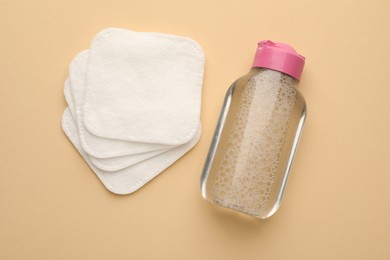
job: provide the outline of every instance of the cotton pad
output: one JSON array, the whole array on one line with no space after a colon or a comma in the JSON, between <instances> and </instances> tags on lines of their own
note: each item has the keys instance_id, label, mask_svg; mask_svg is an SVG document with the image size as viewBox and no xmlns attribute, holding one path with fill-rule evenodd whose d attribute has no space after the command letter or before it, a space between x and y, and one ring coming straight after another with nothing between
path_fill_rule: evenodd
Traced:
<instances>
[{"instance_id":1,"label":"cotton pad","mask_svg":"<svg viewBox=\"0 0 390 260\"><path fill-rule=\"evenodd\" d=\"M73 99L75 109L75 113L82 147L88 154L96 158L102 158L115 157L135 154L140 153L152 152L149 157L151 157L157 154L172 148L170 145L156 144L137 142L131 142L100 137L90 133L87 129L84 128L83 121L82 119L84 114L82 110L84 100L85 86L85 79L88 63L88 51L87 50L78 54L72 61L69 67L70 89ZM128 102L127 106L132 106L132 104ZM97 165L100 163L96 161L92 159ZM116 167L122 167L122 163ZM105 167L101 165L101 163L99 167ZM103 168L107 170L108 168Z\"/></svg>"},{"instance_id":2,"label":"cotton pad","mask_svg":"<svg viewBox=\"0 0 390 260\"><path fill-rule=\"evenodd\" d=\"M85 152L82 148L78 136L78 130L75 121L73 120L69 109L67 108L64 113L62 119L62 125L64 132L98 177L107 189L116 194L128 194L137 190L172 164L191 149L198 142L200 135L200 127L193 139L188 143L177 147L158 156L144 161L135 165L116 172L109 172L103 171L94 166Z\"/></svg>"},{"instance_id":3,"label":"cotton pad","mask_svg":"<svg viewBox=\"0 0 390 260\"><path fill-rule=\"evenodd\" d=\"M96 158L86 154L91 162L98 168L105 171L115 171L120 170L140 162L147 159L155 156L165 151L166 150L159 150L157 151L147 152L117 157L103 158ZM64 94L66 101L68 104L68 108L72 116L72 118L75 123L77 122L77 118L75 110L75 105L71 94L70 87L70 82L67 78L64 85ZM133 144L136 145L138 144Z\"/></svg>"},{"instance_id":4,"label":"cotton pad","mask_svg":"<svg viewBox=\"0 0 390 260\"><path fill-rule=\"evenodd\" d=\"M97 34L93 41L90 50L86 78L86 87L82 119L85 127L89 132L101 137L123 140L156 144L179 145L190 141L196 134L200 124L201 89L203 80L204 57L200 46L194 41L188 38L178 36L156 33L142 33L119 29L107 29ZM85 131L81 129L80 134L83 147L87 148L86 143ZM86 149L91 155L94 149ZM112 155L118 154L109 148Z\"/></svg>"},{"instance_id":5,"label":"cotton pad","mask_svg":"<svg viewBox=\"0 0 390 260\"><path fill-rule=\"evenodd\" d=\"M121 170L141 162L147 159L157 156L166 151L153 151L155 152L138 153L138 154L122 156L120 157L100 158L96 158L89 156L90 161L98 168L104 171L111 171L109 172Z\"/></svg>"},{"instance_id":6,"label":"cotton pad","mask_svg":"<svg viewBox=\"0 0 390 260\"><path fill-rule=\"evenodd\" d=\"M75 106L74 103L70 88L70 84L69 79L68 77L65 81L64 86L64 94L65 100L68 105L68 106L73 118L76 118Z\"/></svg>"}]
</instances>

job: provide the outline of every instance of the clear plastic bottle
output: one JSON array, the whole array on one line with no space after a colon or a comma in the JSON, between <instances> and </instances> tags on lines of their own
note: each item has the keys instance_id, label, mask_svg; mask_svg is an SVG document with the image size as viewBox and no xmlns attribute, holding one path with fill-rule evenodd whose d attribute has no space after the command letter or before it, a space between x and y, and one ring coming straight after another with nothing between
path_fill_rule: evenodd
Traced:
<instances>
[{"instance_id":1,"label":"clear plastic bottle","mask_svg":"<svg viewBox=\"0 0 390 260\"><path fill-rule=\"evenodd\" d=\"M306 107L304 98L296 88L304 65L304 57L300 55L291 47L286 44L269 41L260 41L252 68L248 74L236 80L228 90L203 171L201 181L201 190L203 198L218 205L236 210L260 218L264 219L272 215L279 208L291 166L306 116Z\"/></svg>"}]
</instances>

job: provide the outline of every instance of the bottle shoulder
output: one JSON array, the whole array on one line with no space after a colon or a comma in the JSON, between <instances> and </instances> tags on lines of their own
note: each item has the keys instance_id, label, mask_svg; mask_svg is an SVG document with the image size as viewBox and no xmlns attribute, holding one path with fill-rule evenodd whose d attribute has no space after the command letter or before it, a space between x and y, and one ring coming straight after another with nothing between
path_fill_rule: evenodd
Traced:
<instances>
[{"instance_id":1,"label":"bottle shoulder","mask_svg":"<svg viewBox=\"0 0 390 260\"><path fill-rule=\"evenodd\" d=\"M293 88L297 90L297 87L299 82L295 79L285 74L278 71L268 69L258 68L252 68L248 73L240 77L232 83L231 87L246 87L247 85L254 86L260 88L265 87L276 87Z\"/></svg>"},{"instance_id":2,"label":"bottle shoulder","mask_svg":"<svg viewBox=\"0 0 390 260\"><path fill-rule=\"evenodd\" d=\"M305 99L303 95L297 87L299 82L291 77L282 73L275 71L257 68L256 70L252 69L250 72L234 81L231 85L226 94L226 97L229 98L236 95L239 99L246 92L246 96L259 95L274 96L279 94L277 93L290 93L289 96L293 95L299 107L304 110L306 109L306 103Z\"/></svg>"}]
</instances>

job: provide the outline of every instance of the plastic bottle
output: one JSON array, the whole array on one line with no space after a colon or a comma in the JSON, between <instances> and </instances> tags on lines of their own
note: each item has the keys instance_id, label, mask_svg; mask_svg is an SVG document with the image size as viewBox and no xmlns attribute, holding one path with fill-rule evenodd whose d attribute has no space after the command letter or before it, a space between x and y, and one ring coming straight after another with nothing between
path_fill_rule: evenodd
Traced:
<instances>
[{"instance_id":1,"label":"plastic bottle","mask_svg":"<svg viewBox=\"0 0 390 260\"><path fill-rule=\"evenodd\" d=\"M306 116L306 107L304 98L296 88L298 84L304 65L305 58L288 45L267 40L259 42L252 68L248 74L236 80L228 90L203 171L201 181L201 190L203 198L218 205L232 209L260 218L264 219L272 215L279 208Z\"/></svg>"}]
</instances>

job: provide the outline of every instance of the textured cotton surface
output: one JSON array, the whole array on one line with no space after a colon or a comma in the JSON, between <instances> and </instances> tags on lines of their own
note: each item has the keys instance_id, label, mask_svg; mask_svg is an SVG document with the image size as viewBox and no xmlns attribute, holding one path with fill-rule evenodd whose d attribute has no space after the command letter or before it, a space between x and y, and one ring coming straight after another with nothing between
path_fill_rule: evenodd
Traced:
<instances>
[{"instance_id":1,"label":"textured cotton surface","mask_svg":"<svg viewBox=\"0 0 390 260\"><path fill-rule=\"evenodd\" d=\"M107 29L97 34L92 43L87 71L85 99L83 114L83 121L88 131L98 136L123 140L161 144L177 145L185 143L193 138L200 124L200 113L201 91L203 80L204 57L200 46L192 40L184 37L155 33L141 33L118 29ZM85 143L81 134L83 148Z\"/></svg>"},{"instance_id":2,"label":"textured cotton surface","mask_svg":"<svg viewBox=\"0 0 390 260\"><path fill-rule=\"evenodd\" d=\"M62 121L62 126L65 133L69 139L107 189L116 194L128 194L137 190L167 168L191 149L198 142L200 135L200 127L193 139L188 143L177 147L160 155L119 171L111 172L103 171L94 166L85 152L82 148L79 141L77 126L71 115L70 110L67 108L63 114Z\"/></svg>"},{"instance_id":3,"label":"textured cotton surface","mask_svg":"<svg viewBox=\"0 0 390 260\"><path fill-rule=\"evenodd\" d=\"M147 158L146 152L151 152L149 158L172 147L167 145L136 142L131 142L101 137L92 134L84 127L82 118L84 113L82 111L84 100L86 71L88 66L88 50L85 51L80 52L72 61L69 67L70 86L70 90L72 94L77 124L79 128L79 132L81 144L84 150L90 155L97 158L108 158L142 153L144 154L140 157ZM105 168L107 170L109 169L116 170L127 165L123 164L116 164L117 167ZM102 164L95 160L94 160L99 166L104 168ZM128 107L133 104L128 103ZM111 165L109 160L106 161ZM131 163L127 160L127 164Z\"/></svg>"},{"instance_id":4,"label":"textured cotton surface","mask_svg":"<svg viewBox=\"0 0 390 260\"><path fill-rule=\"evenodd\" d=\"M139 153L117 157L103 158L96 158L86 153L85 154L94 165L102 170L107 171L115 171L120 170L140 162L144 160L160 154L167 150L158 150L149 152ZM67 78L64 85L64 95L70 112L75 123L77 124L78 121L75 109L75 103L71 94L70 86L70 82ZM134 143L133 145L138 145L138 143Z\"/></svg>"}]
</instances>

